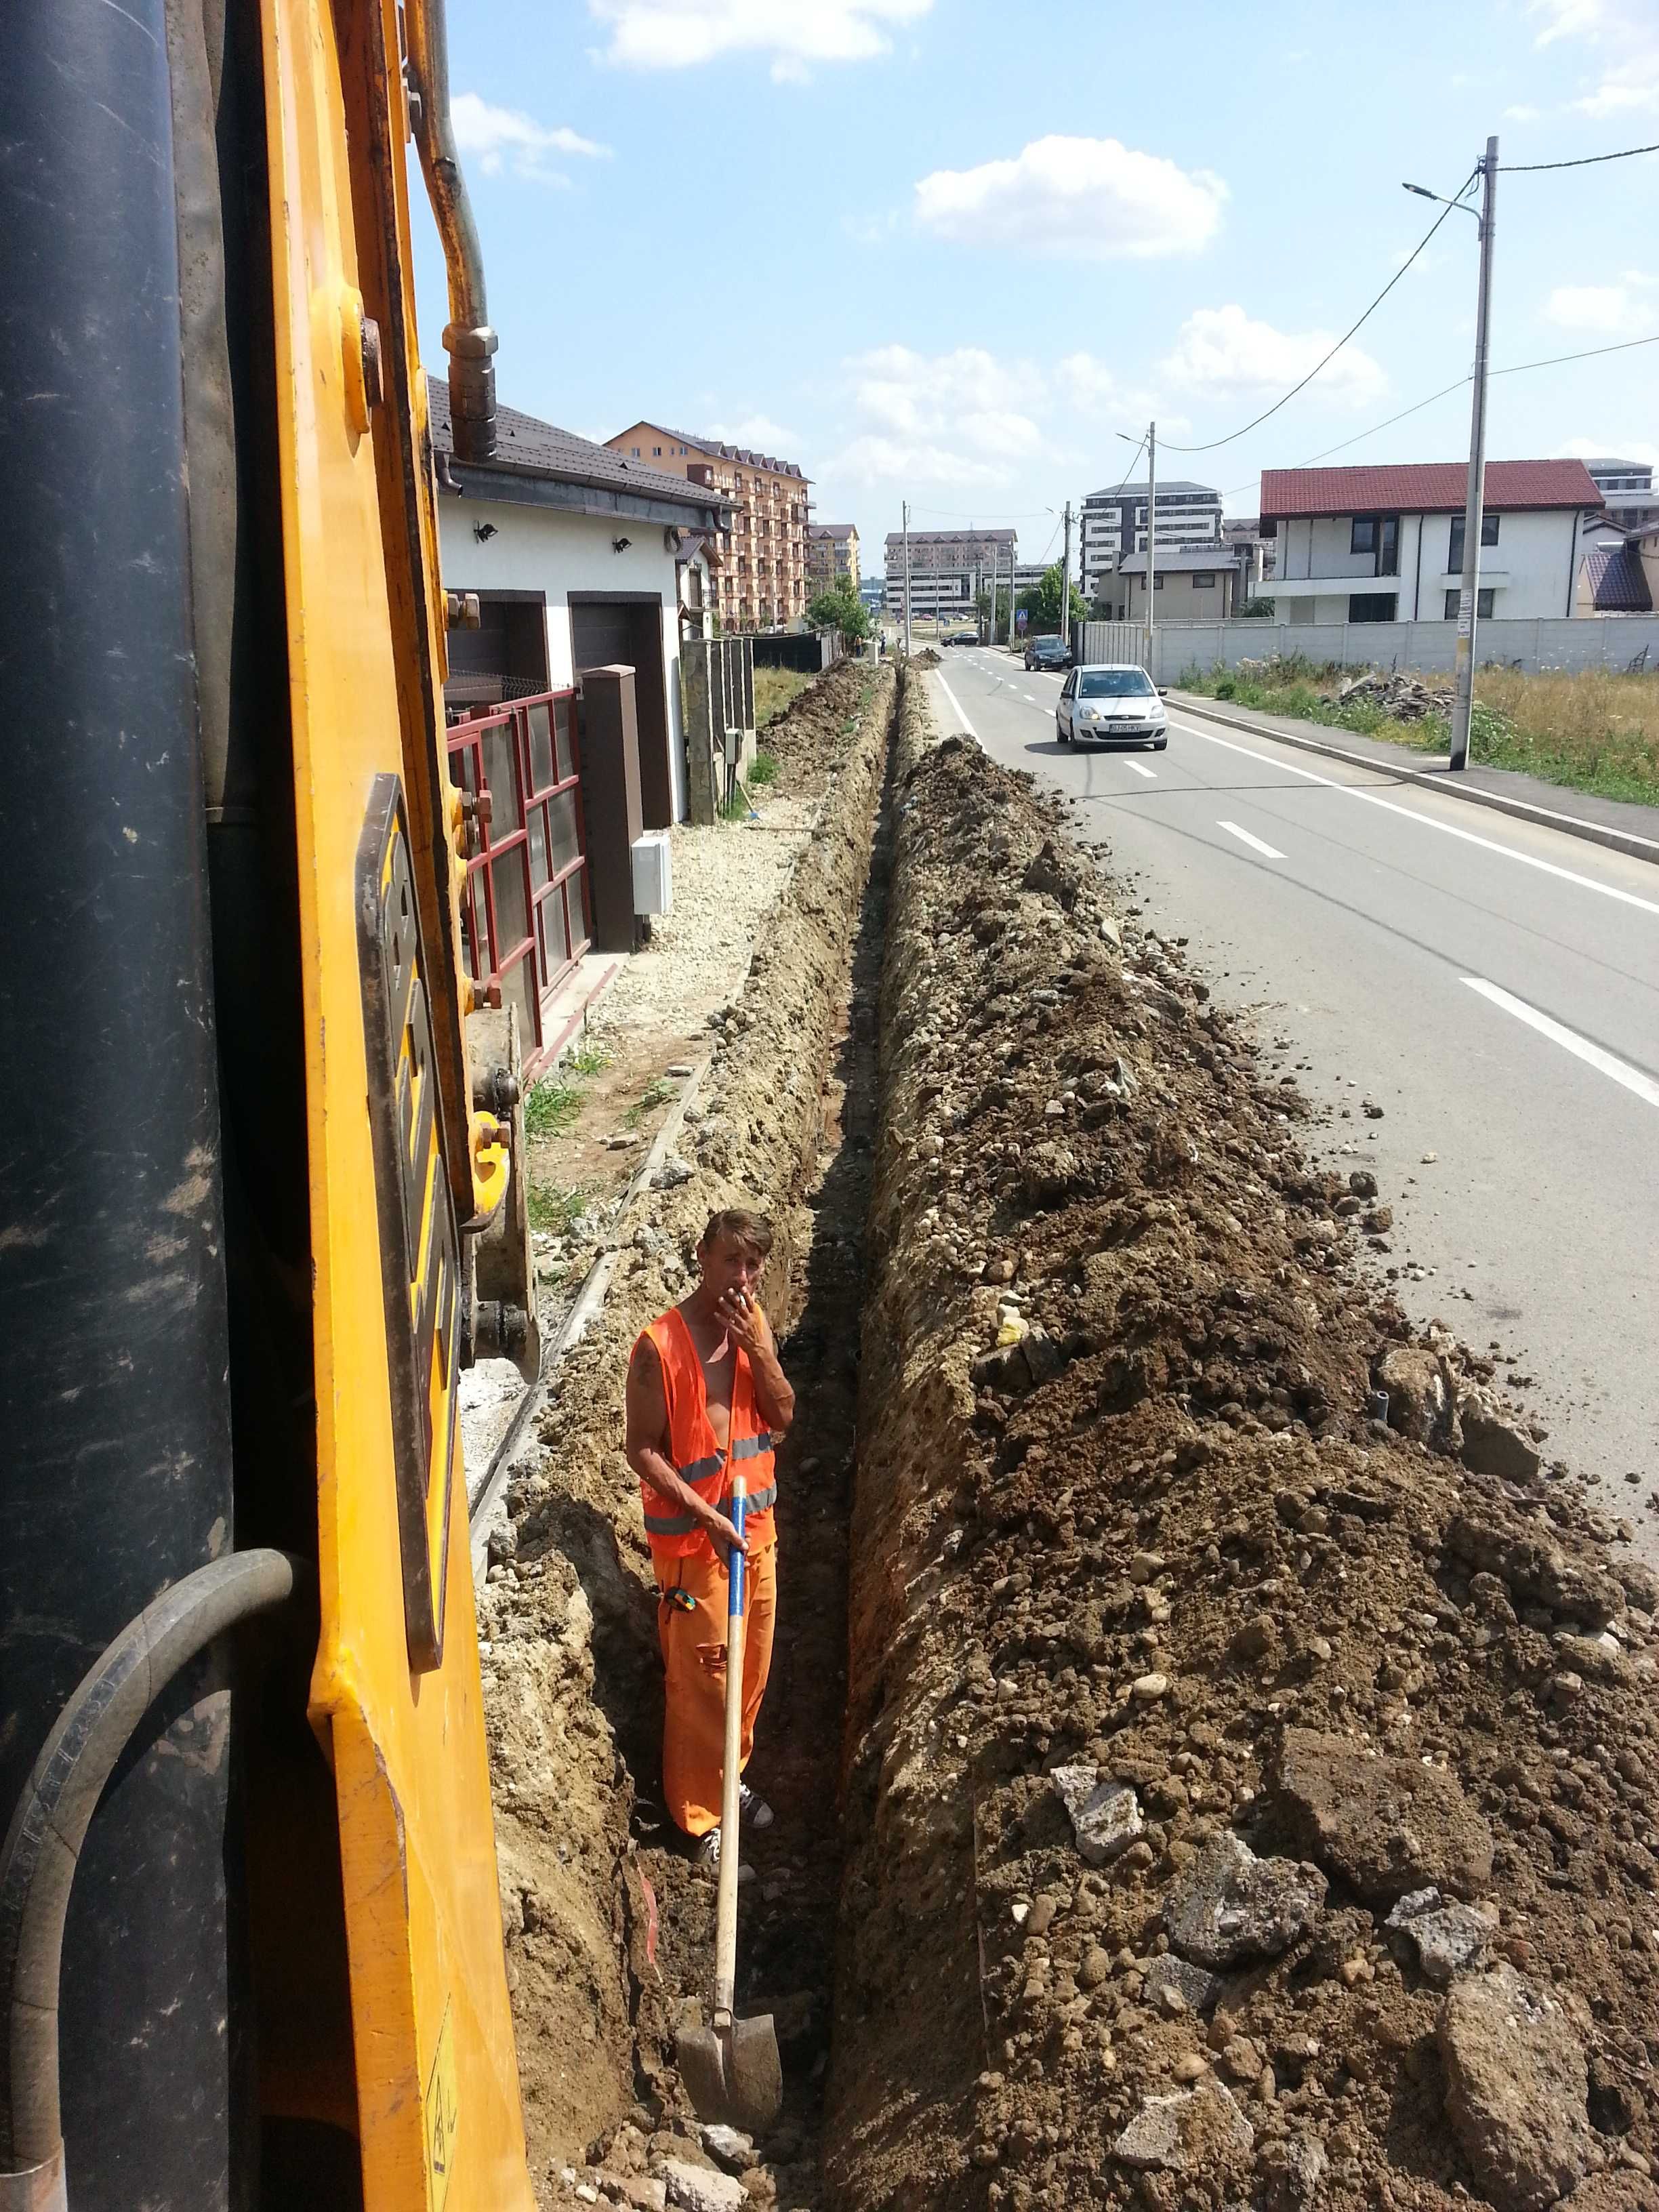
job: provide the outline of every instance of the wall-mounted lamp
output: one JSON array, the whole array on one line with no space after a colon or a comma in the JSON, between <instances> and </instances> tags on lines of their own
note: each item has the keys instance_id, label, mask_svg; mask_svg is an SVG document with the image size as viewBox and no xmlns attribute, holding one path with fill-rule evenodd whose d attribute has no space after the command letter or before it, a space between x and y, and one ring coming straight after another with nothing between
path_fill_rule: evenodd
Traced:
<instances>
[{"instance_id":1,"label":"wall-mounted lamp","mask_svg":"<svg viewBox=\"0 0 1659 2212\"><path fill-rule=\"evenodd\" d=\"M497 534L497 526L487 521L475 521L472 526L475 540L481 544L486 543Z\"/></svg>"},{"instance_id":2,"label":"wall-mounted lamp","mask_svg":"<svg viewBox=\"0 0 1659 2212\"><path fill-rule=\"evenodd\" d=\"M620 555L627 550L632 542L628 537L619 537L611 540L613 554Z\"/></svg>"}]
</instances>

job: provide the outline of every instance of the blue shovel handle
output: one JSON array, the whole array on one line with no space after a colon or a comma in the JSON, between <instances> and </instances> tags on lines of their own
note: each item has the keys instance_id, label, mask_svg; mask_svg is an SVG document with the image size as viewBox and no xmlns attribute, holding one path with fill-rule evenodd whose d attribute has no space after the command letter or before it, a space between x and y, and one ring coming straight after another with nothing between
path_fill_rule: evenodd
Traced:
<instances>
[{"instance_id":1,"label":"blue shovel handle","mask_svg":"<svg viewBox=\"0 0 1659 2212\"><path fill-rule=\"evenodd\" d=\"M729 1559L728 1621L743 1617L745 1607L745 1558L742 1552L733 1549ZM746 1492L744 1479L737 1478L733 1483L731 1495L729 1516L739 1540L744 1536L746 1514Z\"/></svg>"}]
</instances>

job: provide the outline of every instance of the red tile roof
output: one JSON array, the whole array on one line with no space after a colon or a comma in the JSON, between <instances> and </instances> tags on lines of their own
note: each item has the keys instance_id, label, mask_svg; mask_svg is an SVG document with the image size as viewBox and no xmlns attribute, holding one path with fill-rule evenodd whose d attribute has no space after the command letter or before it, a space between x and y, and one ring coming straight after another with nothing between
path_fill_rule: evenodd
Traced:
<instances>
[{"instance_id":1,"label":"red tile roof","mask_svg":"<svg viewBox=\"0 0 1659 2212\"><path fill-rule=\"evenodd\" d=\"M1262 471L1261 483L1262 517L1283 519L1388 512L1459 512L1466 504L1467 463L1449 463ZM1485 504L1491 510L1599 507L1602 497L1580 459L1489 462L1485 477Z\"/></svg>"}]
</instances>

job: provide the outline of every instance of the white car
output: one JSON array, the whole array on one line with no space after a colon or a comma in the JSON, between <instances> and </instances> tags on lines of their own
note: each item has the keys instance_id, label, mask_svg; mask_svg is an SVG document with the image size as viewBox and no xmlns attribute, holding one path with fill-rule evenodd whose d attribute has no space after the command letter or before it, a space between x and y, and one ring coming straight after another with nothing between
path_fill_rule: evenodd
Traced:
<instances>
[{"instance_id":1,"label":"white car","mask_svg":"<svg viewBox=\"0 0 1659 2212\"><path fill-rule=\"evenodd\" d=\"M1164 691L1152 684L1143 668L1133 664L1098 664L1077 666L1068 674L1056 707L1057 737L1060 744L1123 744L1166 750L1168 739Z\"/></svg>"}]
</instances>

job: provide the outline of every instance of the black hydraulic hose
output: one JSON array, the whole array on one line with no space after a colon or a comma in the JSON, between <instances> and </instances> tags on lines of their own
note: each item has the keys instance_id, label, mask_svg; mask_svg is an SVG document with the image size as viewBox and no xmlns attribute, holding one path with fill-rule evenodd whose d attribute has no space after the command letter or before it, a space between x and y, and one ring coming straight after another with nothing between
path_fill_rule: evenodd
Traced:
<instances>
[{"instance_id":1,"label":"black hydraulic hose","mask_svg":"<svg viewBox=\"0 0 1659 2212\"><path fill-rule=\"evenodd\" d=\"M465 462L488 461L496 452L496 418L494 363L499 339L489 323L482 252L453 133L450 104L445 0L419 0L405 12L415 93L411 120L428 190L442 241L447 270L450 319L441 340L450 357L449 387L454 458Z\"/></svg>"},{"instance_id":2,"label":"black hydraulic hose","mask_svg":"<svg viewBox=\"0 0 1659 2212\"><path fill-rule=\"evenodd\" d=\"M0 1851L0 2212L44 2212L65 2203L59 2092L58 2003L64 1936L72 1886L83 1842L103 1790L144 1712L173 1675L229 1627L282 1605L315 1579L310 1565L275 1550L247 1550L208 1564L162 1594L110 1644L80 1682L40 1751Z\"/></svg>"}]
</instances>

